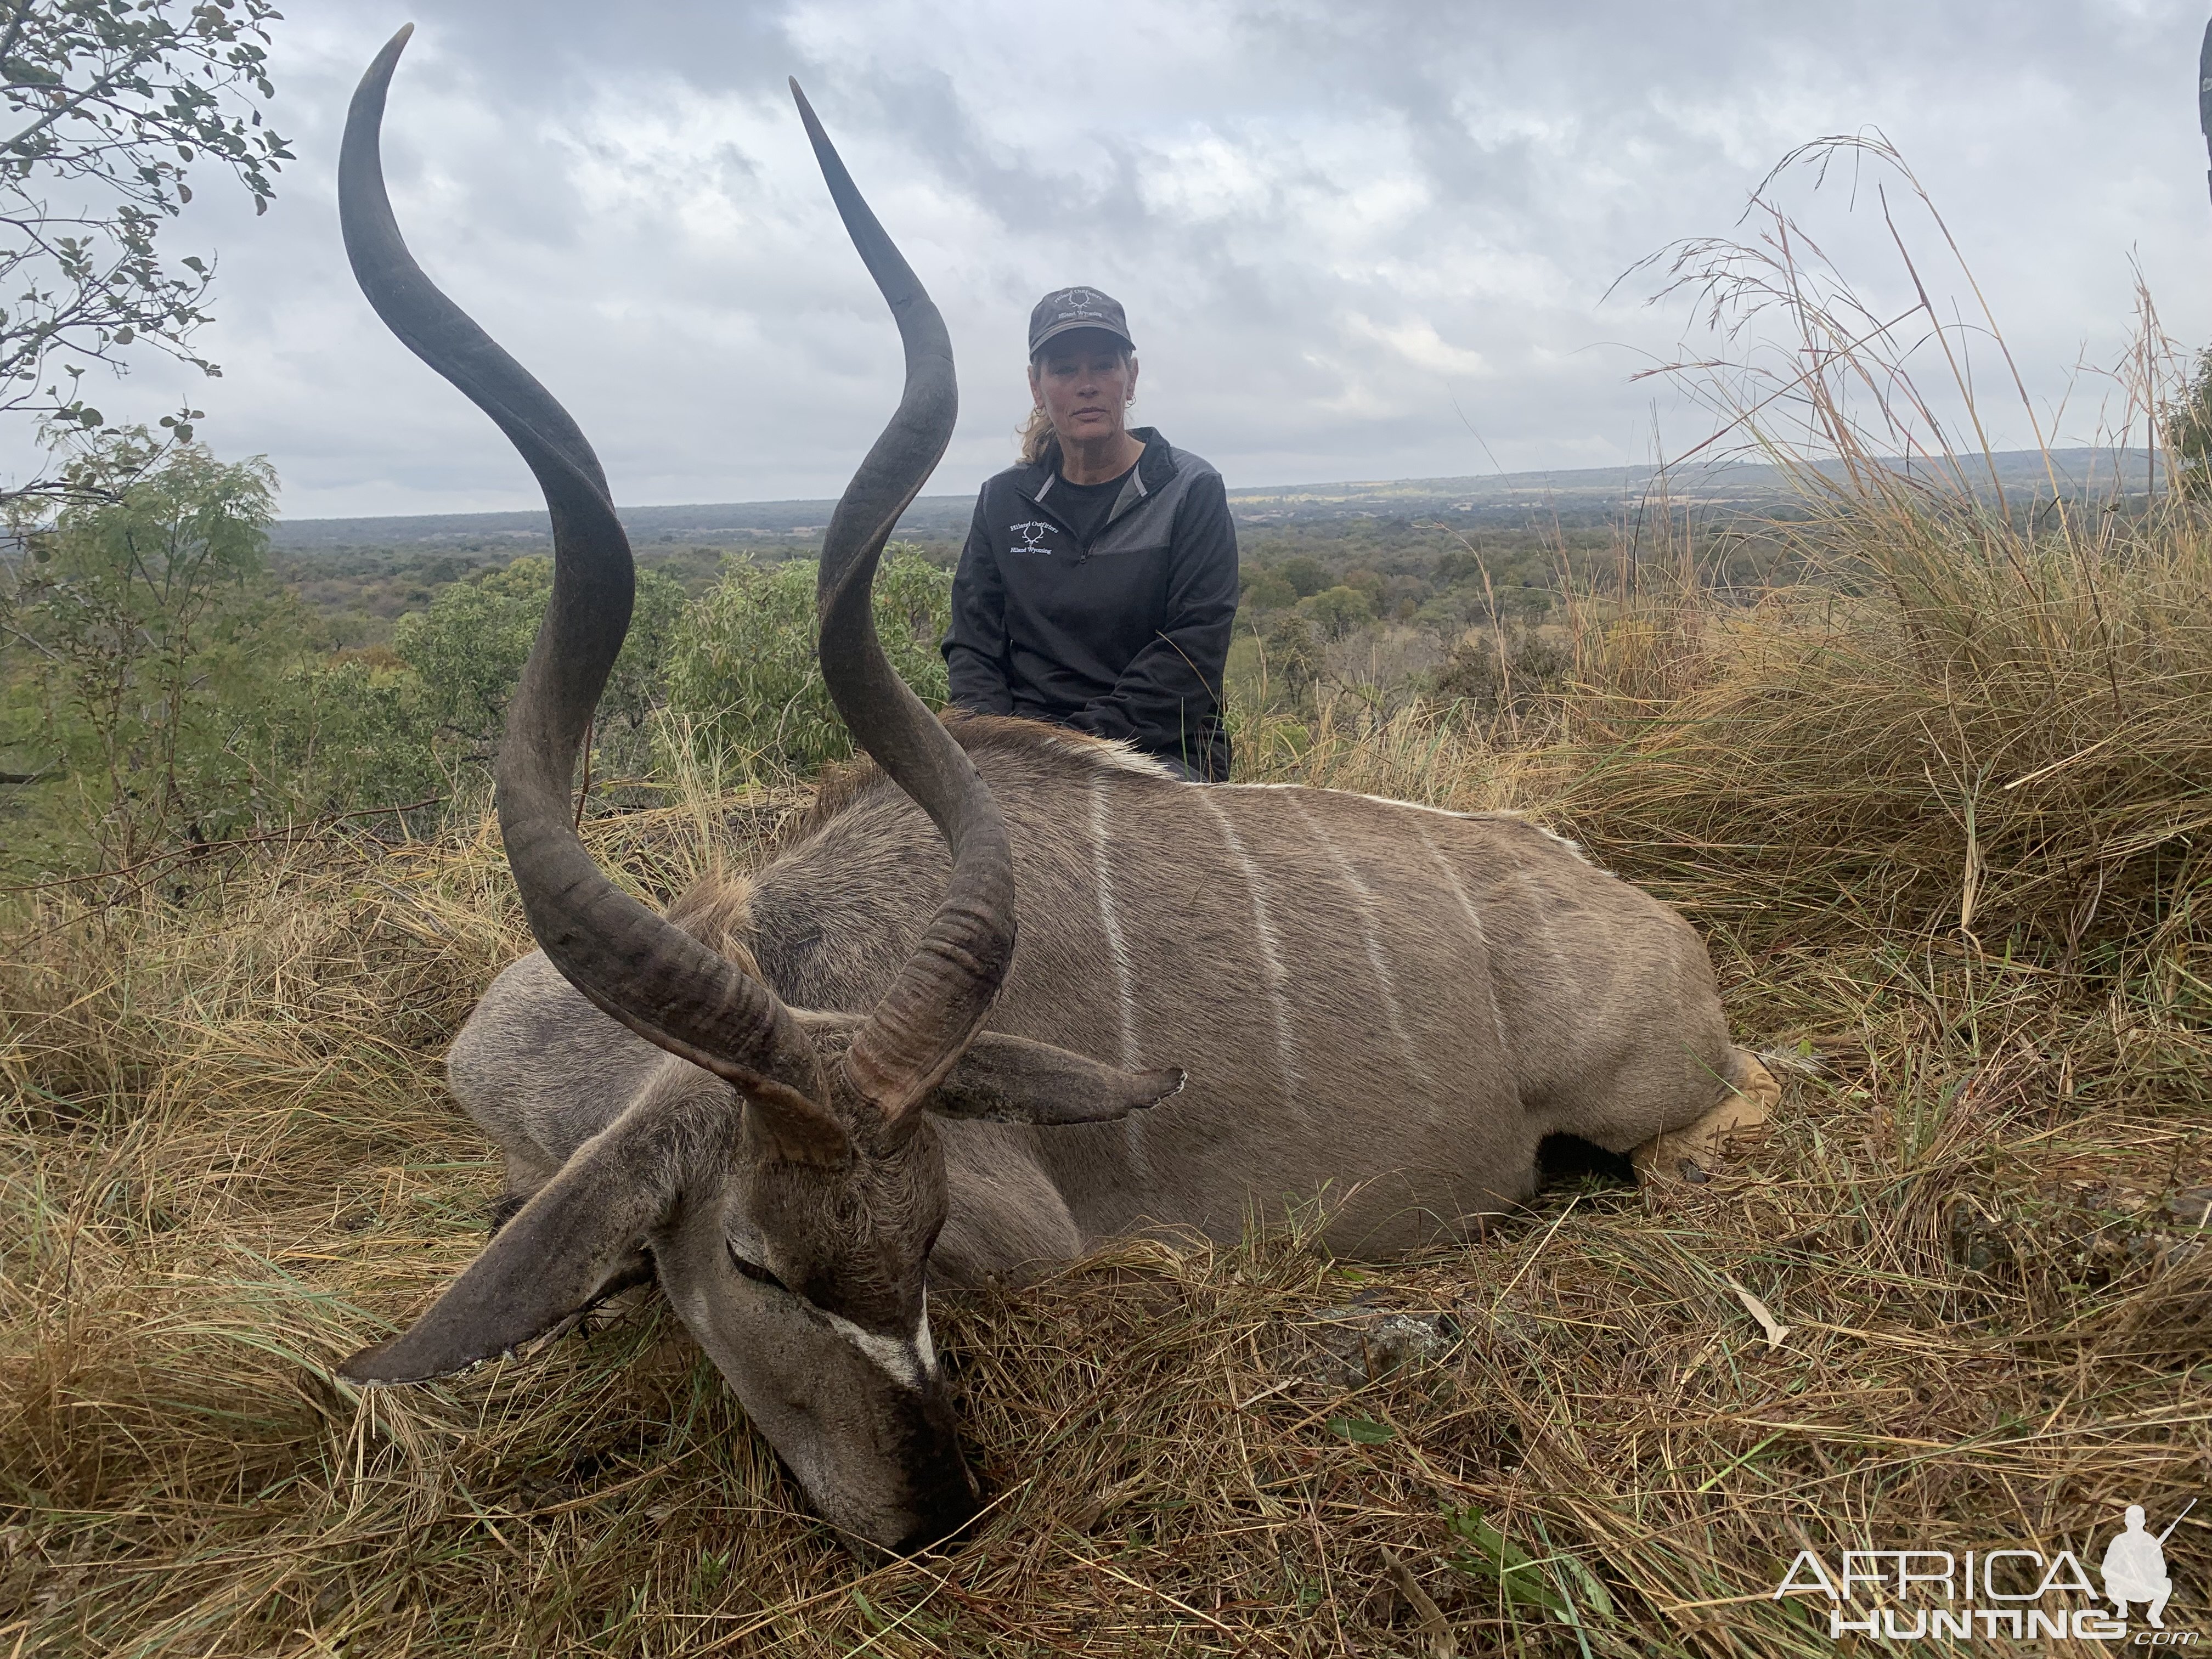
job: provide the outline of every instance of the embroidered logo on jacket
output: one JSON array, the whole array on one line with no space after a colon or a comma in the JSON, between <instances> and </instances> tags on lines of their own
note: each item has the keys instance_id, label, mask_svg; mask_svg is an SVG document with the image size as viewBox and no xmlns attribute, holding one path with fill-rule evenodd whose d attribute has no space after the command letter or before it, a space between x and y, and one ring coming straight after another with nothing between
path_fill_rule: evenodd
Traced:
<instances>
[{"instance_id":1,"label":"embroidered logo on jacket","mask_svg":"<svg viewBox=\"0 0 2212 1659\"><path fill-rule=\"evenodd\" d=\"M1009 526L1010 531L1024 538L1013 551L1040 554L1049 556L1054 550L1041 544L1041 538L1056 527L1046 521L1026 521Z\"/></svg>"}]
</instances>

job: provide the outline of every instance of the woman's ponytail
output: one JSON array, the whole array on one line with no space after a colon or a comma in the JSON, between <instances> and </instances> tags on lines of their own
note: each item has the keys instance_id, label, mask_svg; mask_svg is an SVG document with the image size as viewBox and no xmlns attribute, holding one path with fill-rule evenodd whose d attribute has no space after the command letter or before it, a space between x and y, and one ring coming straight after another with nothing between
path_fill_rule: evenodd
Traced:
<instances>
[{"instance_id":1,"label":"woman's ponytail","mask_svg":"<svg viewBox=\"0 0 2212 1659\"><path fill-rule=\"evenodd\" d=\"M1018 435L1020 463L1028 466L1049 462L1056 466L1059 454L1057 439L1048 413L1042 406L1034 406Z\"/></svg>"}]
</instances>

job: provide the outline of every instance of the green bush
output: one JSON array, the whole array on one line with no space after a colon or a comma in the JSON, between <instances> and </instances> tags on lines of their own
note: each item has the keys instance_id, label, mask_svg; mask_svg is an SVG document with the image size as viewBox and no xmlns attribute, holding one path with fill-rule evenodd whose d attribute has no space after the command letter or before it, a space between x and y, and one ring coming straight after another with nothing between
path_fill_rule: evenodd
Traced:
<instances>
[{"instance_id":1,"label":"green bush","mask_svg":"<svg viewBox=\"0 0 2212 1659\"><path fill-rule=\"evenodd\" d=\"M1310 555L1297 555L1283 560L1273 567L1275 574L1290 586L1297 598L1303 599L1318 593L1331 585L1330 579L1321 562Z\"/></svg>"},{"instance_id":2,"label":"green bush","mask_svg":"<svg viewBox=\"0 0 2212 1659\"><path fill-rule=\"evenodd\" d=\"M454 781L436 750L422 684L417 675L386 650L299 660L273 684L250 717L250 753L264 779L263 793L287 799L295 818L429 801L451 793Z\"/></svg>"},{"instance_id":3,"label":"green bush","mask_svg":"<svg viewBox=\"0 0 2212 1659\"><path fill-rule=\"evenodd\" d=\"M817 662L816 561L793 561L769 567L745 560L727 563L715 585L686 611L675 632L668 667L669 705L680 718L681 738L704 760L708 750L744 772L809 773L853 753L850 738L830 702ZM943 708L949 693L939 643L950 623L951 574L929 564L916 546L897 542L889 545L874 585L877 627L895 671L933 708Z\"/></svg>"},{"instance_id":4,"label":"green bush","mask_svg":"<svg viewBox=\"0 0 2212 1659\"><path fill-rule=\"evenodd\" d=\"M1297 611L1312 621L1328 640L1339 640L1375 619L1375 607L1368 593L1355 586L1340 585L1322 591L1298 602Z\"/></svg>"},{"instance_id":5,"label":"green bush","mask_svg":"<svg viewBox=\"0 0 2212 1659\"><path fill-rule=\"evenodd\" d=\"M14 758L8 769L33 781L11 786L5 811L11 866L28 875L70 859L73 847L110 864L128 864L167 844L219 839L286 807L263 792L269 781L254 765L242 713L260 707L282 669L275 646L298 635L297 611L267 578L264 554L276 477L264 459L221 464L201 445L186 443L161 456L143 433L126 433L70 469L80 497L48 525L20 532L24 555L9 563L5 599L11 659L0 690L0 741Z\"/></svg>"},{"instance_id":6,"label":"green bush","mask_svg":"<svg viewBox=\"0 0 2212 1659\"><path fill-rule=\"evenodd\" d=\"M1255 611L1285 609L1294 605L1299 597L1298 590L1279 570L1266 567L1245 566L1240 575L1240 605Z\"/></svg>"},{"instance_id":7,"label":"green bush","mask_svg":"<svg viewBox=\"0 0 2212 1659\"><path fill-rule=\"evenodd\" d=\"M1571 648L1524 629L1506 637L1503 659L1495 632L1463 639L1433 675L1431 700L1478 723L1504 714L1516 717L1534 714L1564 690L1574 665Z\"/></svg>"},{"instance_id":8,"label":"green bush","mask_svg":"<svg viewBox=\"0 0 2212 1659\"><path fill-rule=\"evenodd\" d=\"M554 566L549 557L526 556L438 590L427 611L404 615L395 627L392 649L422 681L424 716L438 735L467 763L487 765L503 726L506 710L550 597ZM641 568L629 634L599 706L594 740L604 766L615 770L642 770L649 764L651 718L665 702L669 656L687 603L680 582L660 572Z\"/></svg>"},{"instance_id":9,"label":"green bush","mask_svg":"<svg viewBox=\"0 0 2212 1659\"><path fill-rule=\"evenodd\" d=\"M2198 352L2196 367L2179 398L2164 405L2160 410L2172 485L2179 492L2196 500L2212 495L2212 349Z\"/></svg>"}]
</instances>

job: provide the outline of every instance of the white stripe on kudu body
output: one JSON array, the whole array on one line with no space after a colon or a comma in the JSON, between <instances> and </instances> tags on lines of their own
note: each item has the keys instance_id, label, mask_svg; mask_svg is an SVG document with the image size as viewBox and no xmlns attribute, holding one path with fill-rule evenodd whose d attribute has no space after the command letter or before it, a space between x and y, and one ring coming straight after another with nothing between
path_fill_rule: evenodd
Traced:
<instances>
[{"instance_id":1,"label":"white stripe on kudu body","mask_svg":"<svg viewBox=\"0 0 2212 1659\"><path fill-rule=\"evenodd\" d=\"M1409 1072L1427 1090L1433 1090L1435 1081L1405 1024L1395 981L1377 935L1376 897L1334 838L1314 823L1310 806L1299 795L1288 796L1315 842L1326 851L1356 902L1365 953L1375 976L1378 995L1389 1025Z\"/></svg>"},{"instance_id":2,"label":"white stripe on kudu body","mask_svg":"<svg viewBox=\"0 0 2212 1659\"><path fill-rule=\"evenodd\" d=\"M1299 1077L1285 989L1288 975L1283 965L1276 931L1270 919L1261 872L1239 839L1215 789L1202 789L1198 795L1218 824L1228 849L1243 878L1254 918L1255 939L1276 1036L1278 1057L1283 1077L1285 1099L1298 1104L1302 1117L1306 1115L1299 1094Z\"/></svg>"},{"instance_id":3,"label":"white stripe on kudu body","mask_svg":"<svg viewBox=\"0 0 2212 1659\"><path fill-rule=\"evenodd\" d=\"M1104 777L1093 777L1091 786L1091 825L1094 869L1100 918L1117 981L1120 1022L1120 1063L1126 1067L1136 1066L1133 972L1116 909L1109 852L1107 804L1112 784Z\"/></svg>"},{"instance_id":4,"label":"white stripe on kudu body","mask_svg":"<svg viewBox=\"0 0 2212 1659\"><path fill-rule=\"evenodd\" d=\"M1435 845L1425 825L1416 823L1415 828L1422 845L1430 855L1447 886L1457 902L1468 924L1470 933L1482 951L1486 963L1489 954L1487 937L1479 913L1443 853ZM1485 999L1490 1012L1493 1032L1501 1056L1506 1053L1508 1047L1503 1017L1498 1009L1494 988L1486 987Z\"/></svg>"},{"instance_id":5,"label":"white stripe on kudu body","mask_svg":"<svg viewBox=\"0 0 2212 1659\"><path fill-rule=\"evenodd\" d=\"M1113 883L1108 800L1117 781L1110 774L1093 776L1090 790L1093 860L1100 915L1117 981L1121 1065L1132 1071L1140 1066L1137 1030L1134 971L1120 920ZM1121 1120L1118 1132L1132 1170L1139 1182L1149 1186L1152 1171L1144 1143L1144 1127L1139 1118L1133 1115Z\"/></svg>"}]
</instances>

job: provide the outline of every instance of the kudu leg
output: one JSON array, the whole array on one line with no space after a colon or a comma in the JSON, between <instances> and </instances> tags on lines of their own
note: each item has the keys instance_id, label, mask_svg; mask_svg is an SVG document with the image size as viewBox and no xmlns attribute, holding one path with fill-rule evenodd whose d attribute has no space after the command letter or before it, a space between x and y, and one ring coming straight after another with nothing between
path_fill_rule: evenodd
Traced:
<instances>
[{"instance_id":1,"label":"kudu leg","mask_svg":"<svg viewBox=\"0 0 2212 1659\"><path fill-rule=\"evenodd\" d=\"M1733 1142L1752 1139L1769 1121L1782 1093L1778 1081L1762 1062L1748 1052L1734 1050L1734 1074L1729 1080L1729 1091L1714 1108L1689 1126L1656 1136L1634 1149L1631 1156L1640 1182L1673 1178L1701 1182L1726 1159Z\"/></svg>"}]
</instances>

